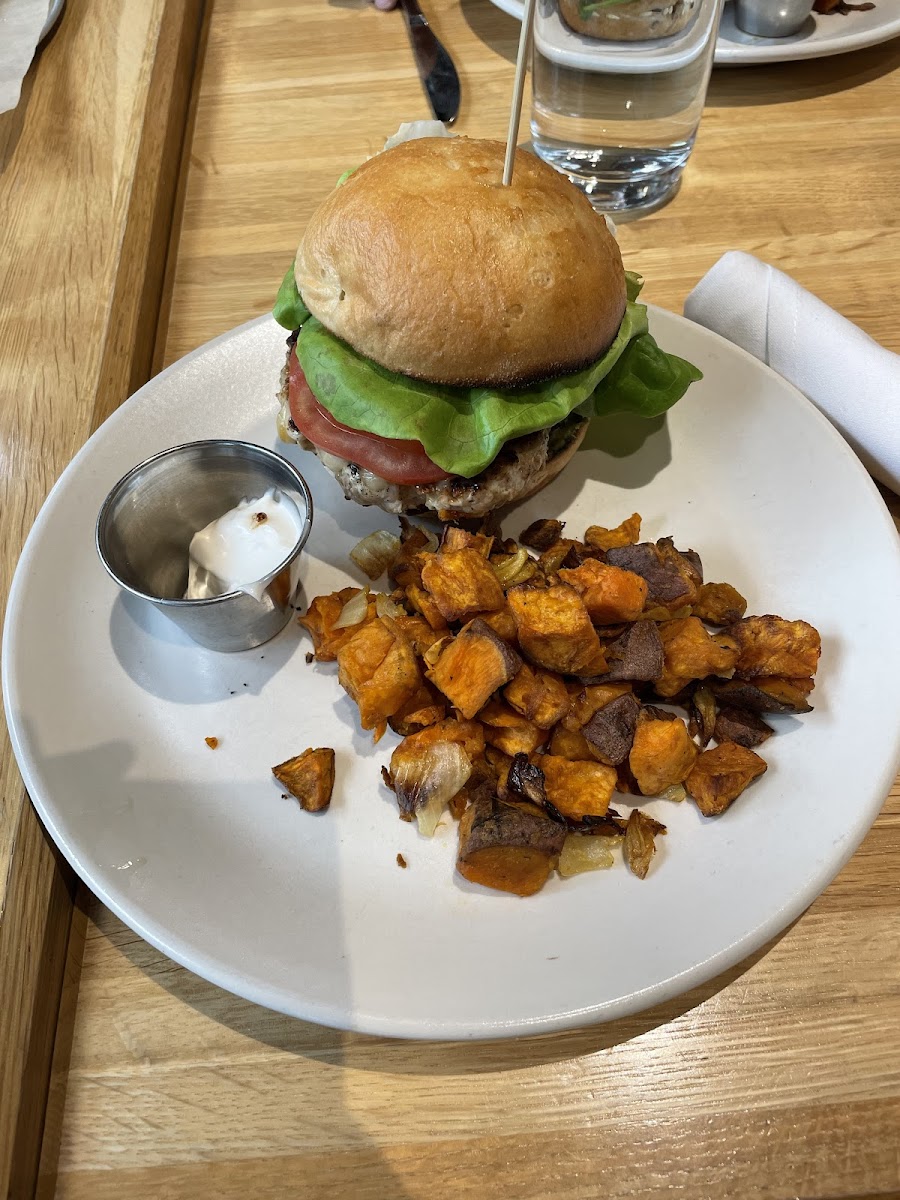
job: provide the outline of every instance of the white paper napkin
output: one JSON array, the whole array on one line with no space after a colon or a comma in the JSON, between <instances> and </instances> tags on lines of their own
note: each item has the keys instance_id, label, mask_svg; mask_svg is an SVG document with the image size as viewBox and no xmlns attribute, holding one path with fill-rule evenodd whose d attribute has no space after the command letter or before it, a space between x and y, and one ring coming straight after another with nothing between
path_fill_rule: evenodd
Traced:
<instances>
[{"instance_id":1,"label":"white paper napkin","mask_svg":"<svg viewBox=\"0 0 900 1200\"><path fill-rule=\"evenodd\" d=\"M683 310L688 318L717 332L764 361L801 390L840 430L872 475L895 491L900 491L900 356L888 351L785 274L744 252L730 251L719 260L688 296Z\"/></svg>"},{"instance_id":2,"label":"white paper napkin","mask_svg":"<svg viewBox=\"0 0 900 1200\"><path fill-rule=\"evenodd\" d=\"M18 104L22 82L34 56L40 35L48 17L50 0L0 0L0 114L13 109Z\"/></svg>"}]
</instances>

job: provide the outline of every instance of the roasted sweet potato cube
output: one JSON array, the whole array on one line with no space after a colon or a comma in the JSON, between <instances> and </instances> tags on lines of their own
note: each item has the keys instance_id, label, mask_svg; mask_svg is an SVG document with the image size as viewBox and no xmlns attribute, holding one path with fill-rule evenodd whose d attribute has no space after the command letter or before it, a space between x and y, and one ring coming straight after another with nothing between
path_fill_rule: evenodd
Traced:
<instances>
[{"instance_id":1,"label":"roasted sweet potato cube","mask_svg":"<svg viewBox=\"0 0 900 1200\"><path fill-rule=\"evenodd\" d=\"M409 639L417 655L424 656L431 647L445 635L440 631L434 630L425 618L418 614L395 617L398 626Z\"/></svg>"},{"instance_id":2,"label":"roasted sweet potato cube","mask_svg":"<svg viewBox=\"0 0 900 1200\"><path fill-rule=\"evenodd\" d=\"M414 583L410 583L405 587L405 592L409 605L422 615L431 628L436 632L442 633L448 629L448 623L440 611L434 600L424 588Z\"/></svg>"},{"instance_id":3,"label":"roasted sweet potato cube","mask_svg":"<svg viewBox=\"0 0 900 1200\"><path fill-rule=\"evenodd\" d=\"M478 713L478 720L483 724L485 741L511 757L518 753L531 754L547 740L547 733L503 702L493 700Z\"/></svg>"},{"instance_id":4,"label":"roasted sweet potato cube","mask_svg":"<svg viewBox=\"0 0 900 1200\"><path fill-rule=\"evenodd\" d=\"M521 533L519 540L521 544L542 552L548 549L560 540L564 525L561 521L550 519L540 519L533 522Z\"/></svg>"},{"instance_id":5,"label":"roasted sweet potato cube","mask_svg":"<svg viewBox=\"0 0 900 1200\"><path fill-rule=\"evenodd\" d=\"M401 736L406 737L441 721L446 717L447 707L443 696L425 680L419 689L389 720L390 727Z\"/></svg>"},{"instance_id":6,"label":"roasted sweet potato cube","mask_svg":"<svg viewBox=\"0 0 900 1200\"><path fill-rule=\"evenodd\" d=\"M505 605L503 590L492 567L478 550L467 547L457 550L442 551L428 557L422 569L422 585L433 599L443 617L449 622L465 621L479 612L501 610Z\"/></svg>"},{"instance_id":7,"label":"roasted sweet potato cube","mask_svg":"<svg viewBox=\"0 0 900 1200\"><path fill-rule=\"evenodd\" d=\"M815 675L821 651L821 639L816 629L806 621L798 620L789 621L777 616L767 615L746 618L728 627L728 633L736 639L739 650L735 673L738 678L749 679L769 676L801 678Z\"/></svg>"},{"instance_id":8,"label":"roasted sweet potato cube","mask_svg":"<svg viewBox=\"0 0 900 1200\"><path fill-rule=\"evenodd\" d=\"M356 702L361 688L372 679L396 641L395 634L382 618L355 629L353 635L338 652L339 682ZM410 695L418 688L418 681L416 687Z\"/></svg>"},{"instance_id":9,"label":"roasted sweet potato cube","mask_svg":"<svg viewBox=\"0 0 900 1200\"><path fill-rule=\"evenodd\" d=\"M566 757L544 754L539 757L539 765L544 777L544 788L546 799L564 816L571 821L580 822L586 817L602 817L606 812L617 781L617 774L615 770L598 762L586 761L572 761Z\"/></svg>"},{"instance_id":10,"label":"roasted sweet potato cube","mask_svg":"<svg viewBox=\"0 0 900 1200\"><path fill-rule=\"evenodd\" d=\"M581 730L599 710L622 695L632 693L632 684L628 682L614 682L612 683L588 684L581 685L575 684L569 685L569 709L560 722L568 730Z\"/></svg>"},{"instance_id":11,"label":"roasted sweet potato cube","mask_svg":"<svg viewBox=\"0 0 900 1200\"><path fill-rule=\"evenodd\" d=\"M658 795L670 786L683 782L693 766L699 752L682 718L659 719L645 709L639 718L628 760L631 771L641 793L650 796Z\"/></svg>"},{"instance_id":12,"label":"roasted sweet potato cube","mask_svg":"<svg viewBox=\"0 0 900 1200\"><path fill-rule=\"evenodd\" d=\"M605 647L601 642L592 654L579 669L577 673L583 680L594 680L605 677L608 667Z\"/></svg>"},{"instance_id":13,"label":"roasted sweet potato cube","mask_svg":"<svg viewBox=\"0 0 900 1200\"><path fill-rule=\"evenodd\" d=\"M394 587L405 587L410 584L420 584L421 580L422 553L430 544L429 535L420 527L412 525L401 517L401 550L388 570L388 577Z\"/></svg>"},{"instance_id":14,"label":"roasted sweet potato cube","mask_svg":"<svg viewBox=\"0 0 900 1200\"><path fill-rule=\"evenodd\" d=\"M665 827L636 808L630 814L627 822L623 847L623 859L631 871L641 879L646 878L652 858L655 852L655 834L666 832Z\"/></svg>"},{"instance_id":15,"label":"roasted sweet potato cube","mask_svg":"<svg viewBox=\"0 0 900 1200\"><path fill-rule=\"evenodd\" d=\"M455 821L459 821L468 806L469 801L466 789L467 785L464 786L448 803L448 810Z\"/></svg>"},{"instance_id":16,"label":"roasted sweet potato cube","mask_svg":"<svg viewBox=\"0 0 900 1200\"><path fill-rule=\"evenodd\" d=\"M569 730L562 725L557 725L552 733L548 749L551 754L574 761L597 761L589 744L581 733Z\"/></svg>"},{"instance_id":17,"label":"roasted sweet potato cube","mask_svg":"<svg viewBox=\"0 0 900 1200\"><path fill-rule=\"evenodd\" d=\"M560 854L566 835L565 827L546 818L535 808L487 798L480 798L467 808L460 821L457 869L470 882L522 896L532 895L543 887Z\"/></svg>"},{"instance_id":18,"label":"roasted sweet potato cube","mask_svg":"<svg viewBox=\"0 0 900 1200\"><path fill-rule=\"evenodd\" d=\"M617 768L617 791L626 795L636 795L640 794L640 790L627 758Z\"/></svg>"},{"instance_id":19,"label":"roasted sweet potato cube","mask_svg":"<svg viewBox=\"0 0 900 1200\"><path fill-rule=\"evenodd\" d=\"M377 618L362 627L338 652L339 681L359 707L361 725L365 729L383 730L387 720L415 695L423 682L412 644L391 618Z\"/></svg>"},{"instance_id":20,"label":"roasted sweet potato cube","mask_svg":"<svg viewBox=\"0 0 900 1200\"><path fill-rule=\"evenodd\" d=\"M585 532L584 541L589 547L603 551L629 546L639 541L642 520L639 514L635 513L612 530L601 526L589 526Z\"/></svg>"},{"instance_id":21,"label":"roasted sweet potato cube","mask_svg":"<svg viewBox=\"0 0 900 1200\"><path fill-rule=\"evenodd\" d=\"M692 613L703 621L721 626L729 625L740 620L746 611L747 601L732 585L725 583L705 583L700 589L698 597L692 606Z\"/></svg>"},{"instance_id":22,"label":"roasted sweet potato cube","mask_svg":"<svg viewBox=\"0 0 900 1200\"><path fill-rule=\"evenodd\" d=\"M359 708L362 728L376 730L375 741L379 740L384 731L388 718L398 711L421 686L422 678L416 657L411 645L401 633L396 639L372 678L363 684L356 698Z\"/></svg>"},{"instance_id":23,"label":"roasted sweet potato cube","mask_svg":"<svg viewBox=\"0 0 900 1200\"><path fill-rule=\"evenodd\" d=\"M784 678L760 676L752 682L775 703L784 706L778 711L787 711L802 713L812 711L807 699L814 688L813 678Z\"/></svg>"},{"instance_id":24,"label":"roasted sweet potato cube","mask_svg":"<svg viewBox=\"0 0 900 1200\"><path fill-rule=\"evenodd\" d=\"M658 625L653 620L643 620L632 625L621 635L606 647L608 666L603 682L624 680L639 682L649 682L659 678L664 666L664 652Z\"/></svg>"},{"instance_id":25,"label":"roasted sweet potato cube","mask_svg":"<svg viewBox=\"0 0 900 1200\"><path fill-rule=\"evenodd\" d=\"M612 549L606 554L608 563L642 576L648 584L648 606L661 606L671 611L695 603L702 583L702 571L699 558L691 551L678 551L669 537L654 543L641 543Z\"/></svg>"},{"instance_id":26,"label":"roasted sweet potato cube","mask_svg":"<svg viewBox=\"0 0 900 1200\"><path fill-rule=\"evenodd\" d=\"M705 816L717 815L725 811L752 781L766 771L767 765L763 759L752 750L731 742L723 742L717 746L702 753L685 780L685 788Z\"/></svg>"},{"instance_id":27,"label":"roasted sweet potato cube","mask_svg":"<svg viewBox=\"0 0 900 1200\"><path fill-rule=\"evenodd\" d=\"M558 676L545 671L535 669L523 663L519 671L504 690L504 697L509 705L542 729L549 729L568 713L570 705L569 695L563 682Z\"/></svg>"},{"instance_id":28,"label":"roasted sweet potato cube","mask_svg":"<svg viewBox=\"0 0 900 1200\"><path fill-rule=\"evenodd\" d=\"M441 653L436 663L428 673L428 678L467 719L474 717L494 693L516 675L522 664L522 660L512 647L495 633L482 618L477 618L466 625Z\"/></svg>"},{"instance_id":29,"label":"roasted sweet potato cube","mask_svg":"<svg viewBox=\"0 0 900 1200\"><path fill-rule=\"evenodd\" d=\"M648 593L648 585L641 576L595 559L587 559L575 569L560 569L559 578L574 587L582 597L592 621L598 625L606 625L637 620L644 608Z\"/></svg>"},{"instance_id":30,"label":"roasted sweet potato cube","mask_svg":"<svg viewBox=\"0 0 900 1200\"><path fill-rule=\"evenodd\" d=\"M450 717L424 729L410 737L406 737L403 744L411 752L418 753L426 747L440 741L454 741L462 745L469 757L473 762L483 756L485 751L485 740L482 728L477 721L460 720Z\"/></svg>"},{"instance_id":31,"label":"roasted sweet potato cube","mask_svg":"<svg viewBox=\"0 0 900 1200\"><path fill-rule=\"evenodd\" d=\"M403 588L410 583L421 583L422 565L425 561L425 555L434 544L433 535L409 522L406 517L400 517L400 552L388 569L388 577L394 587Z\"/></svg>"},{"instance_id":32,"label":"roasted sweet potato cube","mask_svg":"<svg viewBox=\"0 0 900 1200\"><path fill-rule=\"evenodd\" d=\"M326 810L330 804L335 778L335 751L330 748L311 748L271 769L272 773L281 785L299 801L300 805L305 811L316 812Z\"/></svg>"},{"instance_id":33,"label":"roasted sweet potato cube","mask_svg":"<svg viewBox=\"0 0 900 1200\"><path fill-rule=\"evenodd\" d=\"M360 594L361 589L354 587L348 587L328 595L318 596L312 601L306 614L298 619L298 623L310 633L317 661L334 661L337 656L337 650L359 630L362 623L340 629L334 628L346 605L356 596ZM362 620L368 619L368 609L366 615Z\"/></svg>"},{"instance_id":34,"label":"roasted sweet potato cube","mask_svg":"<svg viewBox=\"0 0 900 1200\"><path fill-rule=\"evenodd\" d=\"M603 650L582 599L574 589L564 583L543 589L526 584L510 589L508 598L517 626L519 643L526 656L537 666L569 674L601 674L605 667Z\"/></svg>"},{"instance_id":35,"label":"roasted sweet potato cube","mask_svg":"<svg viewBox=\"0 0 900 1200\"><path fill-rule=\"evenodd\" d=\"M485 560L489 557L495 540L492 535L479 532L471 532L458 526L446 525L444 529L440 547L442 553L468 548L475 549Z\"/></svg>"},{"instance_id":36,"label":"roasted sweet potato cube","mask_svg":"<svg viewBox=\"0 0 900 1200\"><path fill-rule=\"evenodd\" d=\"M752 750L762 744L775 732L767 723L754 713L734 708L724 708L716 714L713 736L720 743L732 742Z\"/></svg>"},{"instance_id":37,"label":"roasted sweet potato cube","mask_svg":"<svg viewBox=\"0 0 900 1200\"><path fill-rule=\"evenodd\" d=\"M495 612L488 612L477 614L488 625L505 641L514 643L517 638L517 627L511 610L508 605Z\"/></svg>"},{"instance_id":38,"label":"roasted sweet potato cube","mask_svg":"<svg viewBox=\"0 0 900 1200\"><path fill-rule=\"evenodd\" d=\"M737 642L726 633L710 634L698 617L692 616L662 623L659 628L664 654L663 671L654 683L659 696L670 697L681 691L688 682L712 675L728 675L734 669L738 656Z\"/></svg>"},{"instance_id":39,"label":"roasted sweet potato cube","mask_svg":"<svg viewBox=\"0 0 900 1200\"><path fill-rule=\"evenodd\" d=\"M806 698L813 687L813 680L782 680L763 677L755 681L736 680L710 680L706 682L715 697L718 704L756 713L804 713L812 710Z\"/></svg>"},{"instance_id":40,"label":"roasted sweet potato cube","mask_svg":"<svg viewBox=\"0 0 900 1200\"><path fill-rule=\"evenodd\" d=\"M598 709L581 731L595 758L610 766L617 766L627 758L631 750L641 709L639 702L630 692L611 701Z\"/></svg>"},{"instance_id":41,"label":"roasted sweet potato cube","mask_svg":"<svg viewBox=\"0 0 900 1200\"><path fill-rule=\"evenodd\" d=\"M588 562L592 561L605 562L605 556L602 551L588 547L583 542L573 541L570 545L567 553L560 565L560 569L574 570Z\"/></svg>"}]
</instances>

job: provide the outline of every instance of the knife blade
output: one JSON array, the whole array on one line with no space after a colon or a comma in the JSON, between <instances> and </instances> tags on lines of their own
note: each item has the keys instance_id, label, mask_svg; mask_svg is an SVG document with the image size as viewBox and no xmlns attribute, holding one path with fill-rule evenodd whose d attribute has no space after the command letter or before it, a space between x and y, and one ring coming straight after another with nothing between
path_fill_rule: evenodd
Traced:
<instances>
[{"instance_id":1,"label":"knife blade","mask_svg":"<svg viewBox=\"0 0 900 1200\"><path fill-rule=\"evenodd\" d=\"M434 118L451 125L458 115L461 95L460 81L455 67L447 51L432 31L426 18L416 0L400 0L399 7L403 13L418 72L428 99Z\"/></svg>"}]
</instances>

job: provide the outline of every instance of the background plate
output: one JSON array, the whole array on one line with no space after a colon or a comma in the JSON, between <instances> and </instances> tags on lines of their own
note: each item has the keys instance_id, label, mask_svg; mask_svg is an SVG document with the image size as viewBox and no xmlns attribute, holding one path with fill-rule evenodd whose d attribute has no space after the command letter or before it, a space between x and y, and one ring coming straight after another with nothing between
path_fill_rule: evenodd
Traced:
<instances>
[{"instance_id":1,"label":"background plate","mask_svg":"<svg viewBox=\"0 0 900 1200\"><path fill-rule=\"evenodd\" d=\"M634 1012L700 983L755 950L801 912L850 856L876 815L897 769L900 643L894 612L900 584L897 535L876 490L840 436L792 386L731 344L679 317L652 309L651 326L661 343L700 364L706 376L662 422L605 418L588 437L615 450L583 449L557 482L511 515L504 528L514 535L538 515L564 515L578 534L592 521L612 526L637 509L649 538L668 534L701 552L709 580L731 580L750 600L750 610L810 619L825 643L813 715L778 719L779 733L765 748L770 771L723 818L707 822L692 804L646 803L670 831L645 883L622 868L550 883L538 897L522 900L472 887L454 874L455 829L445 828L430 842L400 820L378 773L396 740L390 732L377 749L358 730L355 708L338 686L334 665L306 666L307 641L295 625L259 651L219 656L187 642L164 616L119 593L101 568L92 543L95 516L110 486L137 461L175 443L214 435L274 444L274 399L285 336L269 317L243 326L189 355L143 387L87 443L52 491L27 541L11 591L3 647L3 684L13 745L32 799L55 841L88 885L139 934L185 966L240 995L299 1017L376 1034L444 1038L485 1037L562 1028ZM335 484L311 457L292 449L314 492L316 512L304 569L308 597L348 582L348 551L361 535L394 520L345 502ZM337 749L337 781L332 811L313 817L282 797L269 768L310 745Z\"/></svg>"},{"instance_id":2,"label":"background plate","mask_svg":"<svg viewBox=\"0 0 900 1200\"><path fill-rule=\"evenodd\" d=\"M830 56L875 45L900 35L900 0L877 0L875 9L863 12L853 12L845 16L813 14L798 34L787 38L775 39L758 38L743 32L735 26L732 3L725 5L715 56L715 65L750 65ZM521 20L524 10L523 0L490 0L496 7ZM591 39L580 39L590 46Z\"/></svg>"}]
</instances>

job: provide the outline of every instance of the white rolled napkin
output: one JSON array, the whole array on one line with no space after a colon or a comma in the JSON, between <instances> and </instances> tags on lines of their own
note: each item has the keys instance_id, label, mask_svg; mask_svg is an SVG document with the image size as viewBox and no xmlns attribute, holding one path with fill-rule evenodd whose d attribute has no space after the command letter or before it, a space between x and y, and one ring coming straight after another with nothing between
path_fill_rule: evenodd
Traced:
<instances>
[{"instance_id":1,"label":"white rolled napkin","mask_svg":"<svg viewBox=\"0 0 900 1200\"><path fill-rule=\"evenodd\" d=\"M50 0L0 0L0 113L14 109L19 101L22 82L32 60L49 13Z\"/></svg>"},{"instance_id":2,"label":"white rolled napkin","mask_svg":"<svg viewBox=\"0 0 900 1200\"><path fill-rule=\"evenodd\" d=\"M739 345L770 366L800 389L841 432L872 475L895 491L900 491L900 356L889 351L782 272L744 252L730 250L711 269L685 299L684 315Z\"/></svg>"}]
</instances>

